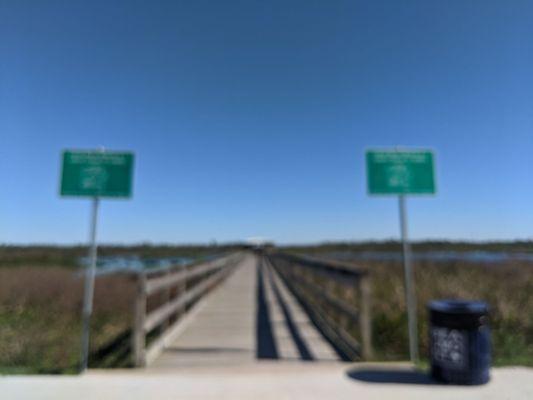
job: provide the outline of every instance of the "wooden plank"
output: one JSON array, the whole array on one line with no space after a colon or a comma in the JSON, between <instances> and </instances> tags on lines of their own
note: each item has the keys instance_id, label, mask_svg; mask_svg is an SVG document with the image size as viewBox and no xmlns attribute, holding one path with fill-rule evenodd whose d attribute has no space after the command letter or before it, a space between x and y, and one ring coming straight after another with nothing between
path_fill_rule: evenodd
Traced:
<instances>
[{"instance_id":1,"label":"wooden plank","mask_svg":"<svg viewBox=\"0 0 533 400\"><path fill-rule=\"evenodd\" d=\"M206 296L205 296L195 304L187 313L187 314L177 320L156 340L146 349L146 365L148 366L154 363L154 362L164 350L164 348L174 341L178 335L182 333L194 320L198 314L206 305ZM220 271L219 279L215 280L213 284L217 284L233 271L233 265Z\"/></svg>"},{"instance_id":2,"label":"wooden plank","mask_svg":"<svg viewBox=\"0 0 533 400\"><path fill-rule=\"evenodd\" d=\"M196 303L188 313L184 317L177 320L155 341L146 349L146 365L149 366L155 361L168 345L172 343L178 335L182 333L191 323L199 312L205 307L206 298L204 298Z\"/></svg>"},{"instance_id":3,"label":"wooden plank","mask_svg":"<svg viewBox=\"0 0 533 400\"><path fill-rule=\"evenodd\" d=\"M226 271L222 269L214 275L201 282L181 296L163 306L147 315L144 325L144 332L148 332L157 326L169 316L175 312L181 307L188 304L204 293L209 287L211 285L221 278Z\"/></svg>"},{"instance_id":4,"label":"wooden plank","mask_svg":"<svg viewBox=\"0 0 533 400\"><path fill-rule=\"evenodd\" d=\"M232 255L224 257L188 267L180 271L173 272L168 275L159 276L154 278L148 278L146 287L147 295L149 296L157 292L180 283L186 280L192 279L211 272L220 268L227 264L235 261L236 255Z\"/></svg>"},{"instance_id":5,"label":"wooden plank","mask_svg":"<svg viewBox=\"0 0 533 400\"><path fill-rule=\"evenodd\" d=\"M229 259L221 259L211 264L211 263L203 266L199 266L193 269L188 271L187 279L191 279L199 277L215 271L219 269L223 268L229 263Z\"/></svg>"},{"instance_id":6,"label":"wooden plank","mask_svg":"<svg viewBox=\"0 0 533 400\"><path fill-rule=\"evenodd\" d=\"M311 318L323 333L327 337L351 360L360 360L361 356L360 346L356 339L331 319L323 309L314 302L309 300L309 298L304 298L303 301L307 303L306 309Z\"/></svg>"},{"instance_id":7,"label":"wooden plank","mask_svg":"<svg viewBox=\"0 0 533 400\"><path fill-rule=\"evenodd\" d=\"M136 367L144 367L146 364L145 341L145 332L144 328L146 315L146 275L141 272L137 278L137 294L134 303L134 322L132 336L133 362Z\"/></svg>"},{"instance_id":8,"label":"wooden plank","mask_svg":"<svg viewBox=\"0 0 533 400\"><path fill-rule=\"evenodd\" d=\"M284 349L289 349L288 357L293 359L298 358L306 360L327 361L340 360L339 353L335 351L330 342L319 330L301 304L284 282L283 279L268 261L264 261L266 276L264 280L268 300L268 291L272 292L273 299L270 300L273 307L270 307L270 311L278 309L277 314L283 315L282 324L273 322L274 335L278 346L279 356L284 357ZM276 320L274 315L271 319ZM286 346L291 343L293 346Z\"/></svg>"},{"instance_id":9,"label":"wooden plank","mask_svg":"<svg viewBox=\"0 0 533 400\"><path fill-rule=\"evenodd\" d=\"M293 276L289 276L283 268L278 268L274 263L269 262L283 279L285 283L297 298L300 300L306 311L325 336L329 338L344 354L344 355L352 360L360 359L360 345L352 336L336 323L319 304L304 293L302 289L295 284L298 280Z\"/></svg>"},{"instance_id":10,"label":"wooden plank","mask_svg":"<svg viewBox=\"0 0 533 400\"><path fill-rule=\"evenodd\" d=\"M186 280L192 279L209 273L222 267L224 265L220 262L213 265L209 264L199 266L192 270L185 270L177 272L169 276L163 276L151 279L147 281L146 290L148 296L167 288L178 284Z\"/></svg>"},{"instance_id":11,"label":"wooden plank","mask_svg":"<svg viewBox=\"0 0 533 400\"><path fill-rule=\"evenodd\" d=\"M316 284L307 281L307 277L302 280L300 280L296 283L299 285L305 286L306 289L312 292L319 298L326 301L330 307L334 308L337 311L357 321L359 320L359 312L352 306L347 303L324 290L324 288Z\"/></svg>"},{"instance_id":12,"label":"wooden plank","mask_svg":"<svg viewBox=\"0 0 533 400\"><path fill-rule=\"evenodd\" d=\"M257 278L256 273L257 257L249 252L246 256L235 268L227 269L229 275L215 288L204 295L187 313L186 319L197 305L205 301L205 305L195 317L193 321L175 337L174 341L166 346L164 351L150 367L160 369L213 365L224 366L253 362L256 357L256 320Z\"/></svg>"},{"instance_id":13,"label":"wooden plank","mask_svg":"<svg viewBox=\"0 0 533 400\"><path fill-rule=\"evenodd\" d=\"M360 304L361 310L360 327L361 333L362 351L363 359L368 360L373 359L372 336L371 309L371 289L369 277L365 277L359 281Z\"/></svg>"},{"instance_id":14,"label":"wooden plank","mask_svg":"<svg viewBox=\"0 0 533 400\"><path fill-rule=\"evenodd\" d=\"M151 295L157 292L170 287L179 283L187 279L187 273L186 269L181 271L178 271L166 276L164 275L156 278L152 278L147 280L146 291L146 295L150 296Z\"/></svg>"},{"instance_id":15,"label":"wooden plank","mask_svg":"<svg viewBox=\"0 0 533 400\"><path fill-rule=\"evenodd\" d=\"M281 261L289 264L295 264L299 267L316 275L322 276L324 279L337 281L336 282L348 287L353 287L356 283L364 274L362 271L353 271L341 270L335 267L329 267L322 262L316 263L312 263L305 259L300 259L296 257L276 254L272 259L276 261Z\"/></svg>"},{"instance_id":16,"label":"wooden plank","mask_svg":"<svg viewBox=\"0 0 533 400\"><path fill-rule=\"evenodd\" d=\"M367 274L367 271L353 264L334 260L325 260L307 256L277 252L268 256L284 259L285 261L292 262L302 265L332 272L341 275L358 277Z\"/></svg>"},{"instance_id":17,"label":"wooden plank","mask_svg":"<svg viewBox=\"0 0 533 400\"><path fill-rule=\"evenodd\" d=\"M165 335L147 350L146 345L146 334L155 327L166 323L172 314L184 310L186 305L194 301L231 271L232 267L240 261L244 254L242 251L197 265L193 270L183 270L172 273L175 267L154 272L144 271L136 275L137 281L137 294L134 301L134 318L132 330L132 344L133 362L136 367L144 367L147 363L147 354L152 358L157 351L156 347L164 342ZM185 290L187 280L209 274L214 272L214 274L198 284L189 291L184 293L176 299L167 303L147 316L146 310L147 296L162 290L167 291L168 300L169 290L173 285L180 285L180 290ZM162 273L162 276L150 277Z\"/></svg>"},{"instance_id":18,"label":"wooden plank","mask_svg":"<svg viewBox=\"0 0 533 400\"><path fill-rule=\"evenodd\" d=\"M152 268L146 270L147 280L153 279L155 275L155 278L166 272L171 272L181 270L186 267L191 269L199 265L201 265L223 258L232 256L232 254L226 254L222 253L213 257L209 260L202 259L186 264L180 264L168 266Z\"/></svg>"}]
</instances>

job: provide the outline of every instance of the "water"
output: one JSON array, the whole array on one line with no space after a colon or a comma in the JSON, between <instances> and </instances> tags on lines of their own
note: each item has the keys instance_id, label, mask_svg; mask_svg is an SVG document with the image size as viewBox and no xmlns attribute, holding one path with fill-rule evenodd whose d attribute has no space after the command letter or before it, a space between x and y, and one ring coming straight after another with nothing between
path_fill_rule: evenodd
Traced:
<instances>
[{"instance_id":1,"label":"water","mask_svg":"<svg viewBox=\"0 0 533 400\"><path fill-rule=\"evenodd\" d=\"M412 252L413 260L418 261L448 262L453 261L463 261L475 263L496 263L508 261L529 261L533 262L533 253L518 253L491 251L428 251L424 252ZM325 258L332 258L340 260L387 261L402 261L402 252L396 252L362 251L364 252L335 252L327 254Z\"/></svg>"},{"instance_id":2,"label":"water","mask_svg":"<svg viewBox=\"0 0 533 400\"><path fill-rule=\"evenodd\" d=\"M152 258L142 258L135 256L103 256L98 258L97 263L97 273L102 274L121 271L132 271L134 272L146 269L165 268L172 266L190 264L197 259L190 257L174 257ZM89 262L89 257L84 257L79 260L80 265L84 266L88 266Z\"/></svg>"}]
</instances>

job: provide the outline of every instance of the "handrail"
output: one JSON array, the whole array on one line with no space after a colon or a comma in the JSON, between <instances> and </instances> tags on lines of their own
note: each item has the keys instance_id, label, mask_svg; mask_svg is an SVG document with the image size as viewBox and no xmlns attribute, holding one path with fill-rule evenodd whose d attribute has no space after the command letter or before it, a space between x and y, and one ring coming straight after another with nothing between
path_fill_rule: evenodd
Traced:
<instances>
[{"instance_id":1,"label":"handrail","mask_svg":"<svg viewBox=\"0 0 533 400\"><path fill-rule=\"evenodd\" d=\"M228 275L243 256L243 252L237 252L207 261L179 267L162 271L166 274L159 277L157 273L149 272L142 272L137 275L137 294L135 300L135 314L132 338L133 358L135 367L143 367L162 351L166 336L170 334L179 320L175 321L172 327L169 323L171 317L181 312L185 312L186 308L201 297ZM165 302L152 310L147 310L148 298L159 293L165 293ZM162 331L158 339L147 345L147 335L159 326ZM176 288L177 293L174 298L169 297L172 288ZM194 286L189 288L190 282L195 282Z\"/></svg>"},{"instance_id":2,"label":"handrail","mask_svg":"<svg viewBox=\"0 0 533 400\"><path fill-rule=\"evenodd\" d=\"M227 254L222 253L195 259L191 262L185 263L174 264L150 268L145 270L146 275L149 276L155 275L163 273L167 273L187 267L191 267L197 265L204 264L217 259L223 258Z\"/></svg>"},{"instance_id":3,"label":"handrail","mask_svg":"<svg viewBox=\"0 0 533 400\"><path fill-rule=\"evenodd\" d=\"M204 265L199 264L188 266L184 266L183 269L172 272L168 271L168 275L164 275L160 277L150 278L147 282L145 290L147 295L150 295L161 290L175 285L188 279L192 279L218 269L225 264L225 258L214 260L205 263Z\"/></svg>"},{"instance_id":4,"label":"handrail","mask_svg":"<svg viewBox=\"0 0 533 400\"><path fill-rule=\"evenodd\" d=\"M266 258L307 311L311 318L322 331L342 352L346 357L353 360L362 358L367 360L372 358L370 288L368 271L349 263L319 259L276 251L270 251L265 253ZM358 306L343 298L340 293L352 294L357 293ZM357 331L350 329L347 324L359 327Z\"/></svg>"},{"instance_id":5,"label":"handrail","mask_svg":"<svg viewBox=\"0 0 533 400\"><path fill-rule=\"evenodd\" d=\"M192 289L181 296L163 306L147 315L144 325L145 334L150 331L162 323L171 315L176 312L179 308L184 306L198 298L213 284L220 278L218 274L216 274L196 285L193 289Z\"/></svg>"},{"instance_id":6,"label":"handrail","mask_svg":"<svg viewBox=\"0 0 533 400\"><path fill-rule=\"evenodd\" d=\"M348 276L360 276L365 275L369 272L365 269L362 269L351 263L343 261L333 260L327 260L299 254L280 252L272 252L268 255L282 258L288 261L296 262L302 265L318 268Z\"/></svg>"},{"instance_id":7,"label":"handrail","mask_svg":"<svg viewBox=\"0 0 533 400\"><path fill-rule=\"evenodd\" d=\"M330 307L335 308L338 312L342 313L356 321L360 320L359 319L359 313L355 307L340 299L333 295L328 292L324 291L324 288L319 285L302 280L299 284L311 292L319 298L326 301Z\"/></svg>"}]
</instances>

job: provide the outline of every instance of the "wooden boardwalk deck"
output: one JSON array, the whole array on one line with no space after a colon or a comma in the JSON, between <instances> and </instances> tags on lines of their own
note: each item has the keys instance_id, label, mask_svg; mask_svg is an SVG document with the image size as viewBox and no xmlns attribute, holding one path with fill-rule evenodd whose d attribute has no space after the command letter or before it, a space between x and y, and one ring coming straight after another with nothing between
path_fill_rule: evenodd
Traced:
<instances>
[{"instance_id":1,"label":"wooden boardwalk deck","mask_svg":"<svg viewBox=\"0 0 533 400\"><path fill-rule=\"evenodd\" d=\"M175 339L149 368L152 369L167 369L185 367L220 365L240 365L253 363L260 360L311 361L340 361L339 357L333 348L313 325L304 311L272 268L253 254L248 254L235 269L225 282L203 299L183 322Z\"/></svg>"}]
</instances>

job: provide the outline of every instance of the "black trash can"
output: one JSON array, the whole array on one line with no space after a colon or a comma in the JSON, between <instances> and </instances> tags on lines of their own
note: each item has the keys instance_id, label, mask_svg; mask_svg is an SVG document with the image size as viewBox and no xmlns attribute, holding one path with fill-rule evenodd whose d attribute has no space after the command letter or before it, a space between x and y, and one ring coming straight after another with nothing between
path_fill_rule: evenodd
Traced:
<instances>
[{"instance_id":1,"label":"black trash can","mask_svg":"<svg viewBox=\"0 0 533 400\"><path fill-rule=\"evenodd\" d=\"M430 353L431 371L433 378L442 382L469 385L483 384L489 381L490 377L489 373L491 362L491 348L490 329L488 323L488 304L477 301L439 300L430 302L428 306L430 317Z\"/></svg>"}]
</instances>

